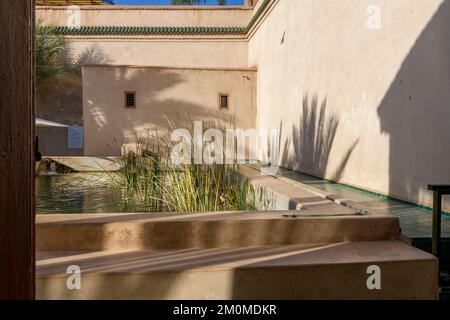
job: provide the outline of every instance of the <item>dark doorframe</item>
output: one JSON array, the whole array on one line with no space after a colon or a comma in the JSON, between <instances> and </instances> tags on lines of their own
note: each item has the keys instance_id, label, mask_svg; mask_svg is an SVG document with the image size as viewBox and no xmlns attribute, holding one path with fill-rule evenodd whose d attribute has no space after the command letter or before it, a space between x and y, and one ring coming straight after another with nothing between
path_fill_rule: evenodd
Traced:
<instances>
[{"instance_id":1,"label":"dark doorframe","mask_svg":"<svg viewBox=\"0 0 450 320\"><path fill-rule=\"evenodd\" d=\"M35 165L34 158L34 91L34 0L0 0L0 7L0 299L34 299L35 293L35 268L34 235L35 209L34 186Z\"/></svg>"}]
</instances>

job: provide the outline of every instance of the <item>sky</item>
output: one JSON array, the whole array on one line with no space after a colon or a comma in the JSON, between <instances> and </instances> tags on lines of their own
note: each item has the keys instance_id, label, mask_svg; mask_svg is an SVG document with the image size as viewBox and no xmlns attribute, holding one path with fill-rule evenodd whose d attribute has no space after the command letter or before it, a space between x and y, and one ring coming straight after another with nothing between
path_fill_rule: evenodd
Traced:
<instances>
[{"instance_id":1,"label":"sky","mask_svg":"<svg viewBox=\"0 0 450 320\"><path fill-rule=\"evenodd\" d=\"M114 0L114 3L118 5L167 5L171 3L171 1L169 0ZM227 0L227 5L241 5L243 4L243 0ZM217 4L217 0L205 0L205 5L215 5Z\"/></svg>"}]
</instances>

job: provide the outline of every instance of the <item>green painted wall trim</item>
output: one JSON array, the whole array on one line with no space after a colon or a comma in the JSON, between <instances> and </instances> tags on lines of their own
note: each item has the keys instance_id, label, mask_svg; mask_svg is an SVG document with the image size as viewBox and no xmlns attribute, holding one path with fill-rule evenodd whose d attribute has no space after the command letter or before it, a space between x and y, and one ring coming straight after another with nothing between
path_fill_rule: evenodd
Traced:
<instances>
[{"instance_id":1,"label":"green painted wall trim","mask_svg":"<svg viewBox=\"0 0 450 320\"><path fill-rule=\"evenodd\" d=\"M261 6L246 27L236 27L238 26L222 27L209 26L201 27L166 27L150 26L146 27L130 26L83 26L79 28L72 28L65 26L55 26L55 33L62 35L127 35L135 35L246 35L251 31L268 6L273 0L264 0Z\"/></svg>"},{"instance_id":2,"label":"green painted wall trim","mask_svg":"<svg viewBox=\"0 0 450 320\"><path fill-rule=\"evenodd\" d=\"M250 32L251 30L264 12L272 0L264 0L264 1L261 6L251 20L246 28L246 33Z\"/></svg>"},{"instance_id":3,"label":"green painted wall trim","mask_svg":"<svg viewBox=\"0 0 450 320\"><path fill-rule=\"evenodd\" d=\"M170 35L201 34L220 34L239 35L246 34L246 28L240 27L145 27L123 26L85 26L78 28L72 28L60 26L55 27L55 33L63 35Z\"/></svg>"}]
</instances>

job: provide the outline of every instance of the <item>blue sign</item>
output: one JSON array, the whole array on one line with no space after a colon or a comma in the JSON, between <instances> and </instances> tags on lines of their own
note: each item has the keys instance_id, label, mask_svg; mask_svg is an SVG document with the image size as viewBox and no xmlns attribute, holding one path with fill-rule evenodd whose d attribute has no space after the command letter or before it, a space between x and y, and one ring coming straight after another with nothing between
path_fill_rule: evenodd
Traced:
<instances>
[{"instance_id":1,"label":"blue sign","mask_svg":"<svg viewBox=\"0 0 450 320\"><path fill-rule=\"evenodd\" d=\"M83 127L77 125L73 125L68 128L68 148L71 149L83 149L84 140L84 136Z\"/></svg>"}]
</instances>

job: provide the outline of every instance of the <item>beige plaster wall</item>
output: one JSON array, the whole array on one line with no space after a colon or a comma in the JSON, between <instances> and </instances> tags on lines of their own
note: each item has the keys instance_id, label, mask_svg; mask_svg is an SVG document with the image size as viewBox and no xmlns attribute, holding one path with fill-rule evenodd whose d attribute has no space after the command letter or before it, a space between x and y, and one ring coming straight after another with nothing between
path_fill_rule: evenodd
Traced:
<instances>
[{"instance_id":1,"label":"beige plaster wall","mask_svg":"<svg viewBox=\"0 0 450 320\"><path fill-rule=\"evenodd\" d=\"M158 36L117 36L113 37L85 36L68 36L69 44L69 54L79 65L88 64L136 65L149 66L211 68L221 67L228 68L247 68L248 44L246 39L226 36L204 37L174 37L170 39ZM161 7L127 7L117 6L111 7L103 6L101 7L81 7L81 24L90 26L94 25L167 26L209 26L241 26L247 25L253 10L237 7L229 8L185 8L181 9ZM82 82L81 77L74 76L69 81L47 84L45 89L38 92L37 110L39 116L45 119L70 124L83 124L83 104L81 94ZM59 130L47 130L38 130L43 153L49 155L73 155L75 151L67 149ZM65 26L70 13L64 7L37 7L36 17L44 24L49 24Z\"/></svg>"},{"instance_id":2,"label":"beige plaster wall","mask_svg":"<svg viewBox=\"0 0 450 320\"><path fill-rule=\"evenodd\" d=\"M245 69L201 69L116 66L85 66L83 70L83 108L85 132L85 156L108 156L120 154L123 145L135 142L136 138L148 129L167 129L167 119L172 120L177 127L191 129L193 120L223 119L225 124L232 117L236 117L235 125L240 128L254 128L256 124L256 71ZM124 108L124 91L135 91L137 107L133 109ZM230 111L219 110L219 93L228 93L230 97Z\"/></svg>"},{"instance_id":3,"label":"beige plaster wall","mask_svg":"<svg viewBox=\"0 0 450 320\"><path fill-rule=\"evenodd\" d=\"M95 64L137 65L148 66L181 67L203 67L210 68L214 67L241 68L247 68L248 64L248 43L243 40L211 39L210 40L194 39L173 39L169 40L157 39L132 39L124 37L125 38L107 39L84 38L70 39L71 55L84 63Z\"/></svg>"},{"instance_id":4,"label":"beige plaster wall","mask_svg":"<svg viewBox=\"0 0 450 320\"><path fill-rule=\"evenodd\" d=\"M450 121L450 95L449 36L450 12L448 0L340 0L274 0L268 13L250 34L250 39L227 37L115 37L70 37L72 53L85 63L200 68L235 68L258 67L257 92L257 126L261 128L282 127L282 134L280 162L287 167L379 192L429 205L432 197L425 187L430 183L450 183L450 167L447 163L450 135L448 128ZM263 1L259 1L254 9L184 10L163 9L159 10L83 10L82 24L113 25L165 25L246 25ZM381 10L381 29L372 30L366 26L371 14L366 10L376 4ZM47 21L62 22L66 13L61 10L38 10L37 15ZM445 209L450 210L448 202Z\"/></svg>"},{"instance_id":5,"label":"beige plaster wall","mask_svg":"<svg viewBox=\"0 0 450 320\"><path fill-rule=\"evenodd\" d=\"M216 35L210 36L204 35L164 36L126 36L122 35L108 36L76 35L67 37L70 43L70 54L73 58L82 60L86 63L128 64L149 66L216 67L247 67L248 44L244 36ZM254 12L250 7L229 6L219 7L211 7L201 6L197 7L149 6L80 6L80 20L81 26L207 26L243 27L248 24ZM73 12L68 11L66 7L36 7L36 19L46 25L67 26L68 20L72 21Z\"/></svg>"},{"instance_id":6,"label":"beige plaster wall","mask_svg":"<svg viewBox=\"0 0 450 320\"><path fill-rule=\"evenodd\" d=\"M426 204L431 204L431 194L425 189L428 183L450 183L449 151L450 147L450 0L339 0L280 0L249 41L249 66L258 66L258 128L283 127L280 162L285 166L319 176L338 180L349 184ZM381 29L372 30L367 27L368 7L376 4L381 10ZM445 209L450 210L448 201Z\"/></svg>"},{"instance_id":7,"label":"beige plaster wall","mask_svg":"<svg viewBox=\"0 0 450 320\"><path fill-rule=\"evenodd\" d=\"M81 25L88 26L124 26L128 25L139 26L222 26L226 27L241 26L246 26L253 14L252 9L248 7L232 6L214 7L202 6L195 7L151 6L80 6L80 11ZM67 21L72 19L75 12L64 7L36 7L36 17L50 23L63 26L67 25Z\"/></svg>"}]
</instances>

